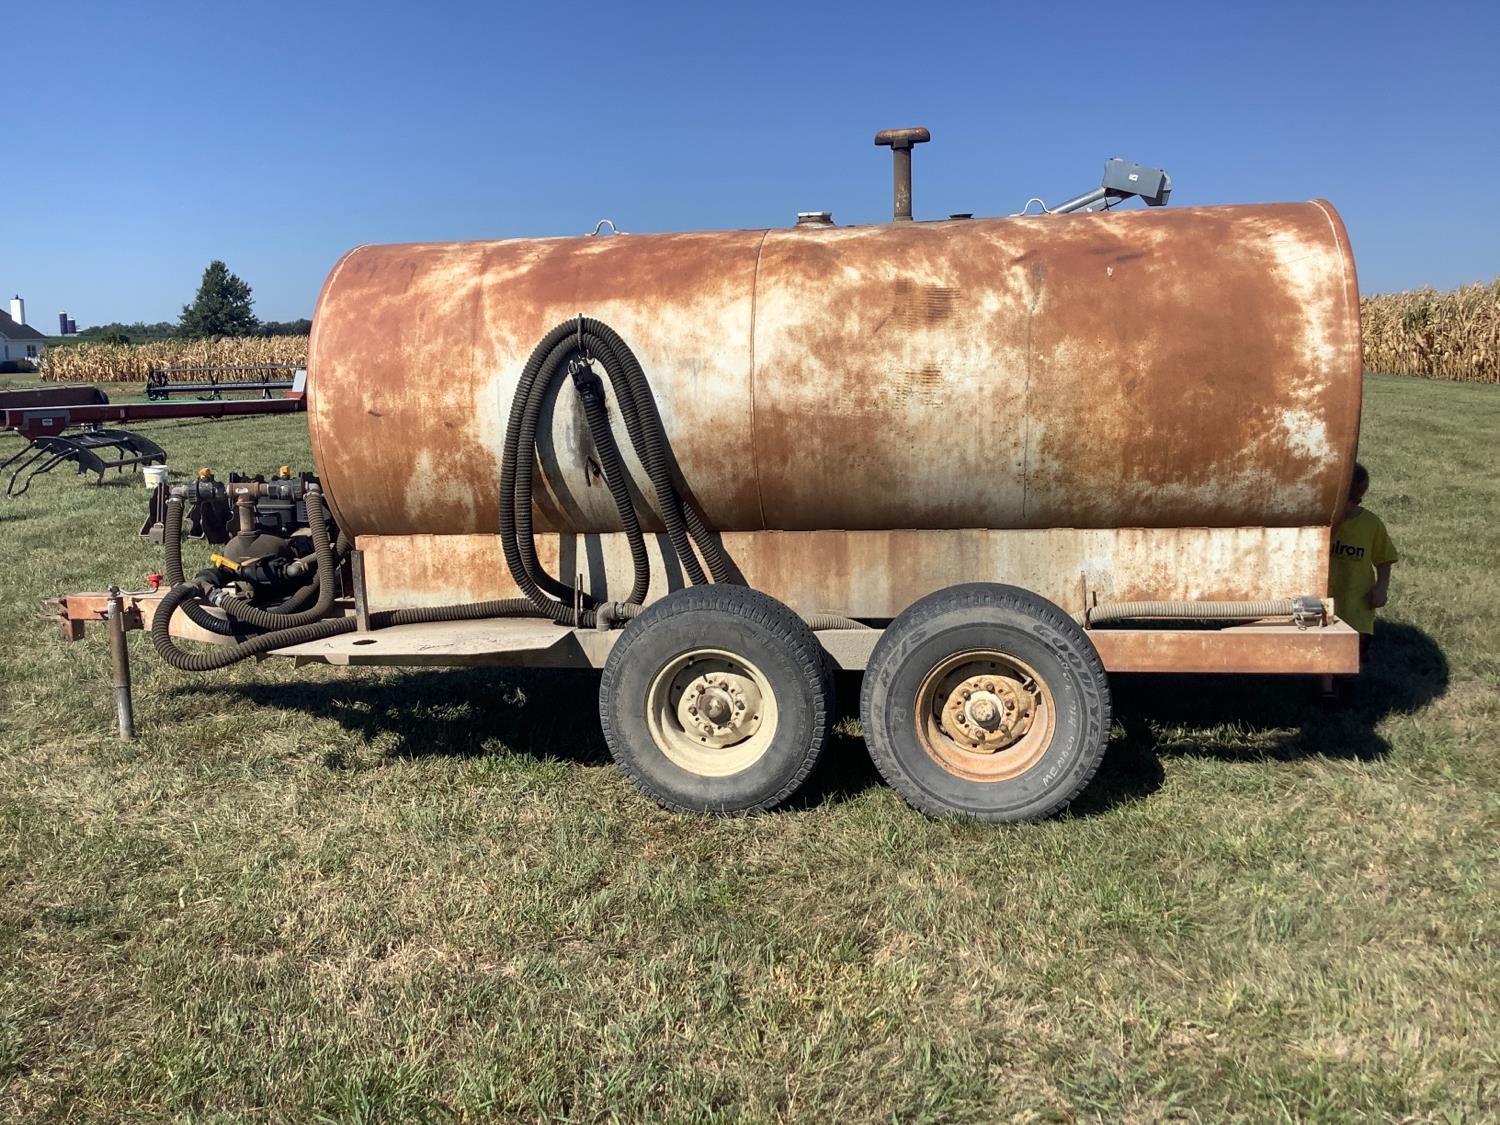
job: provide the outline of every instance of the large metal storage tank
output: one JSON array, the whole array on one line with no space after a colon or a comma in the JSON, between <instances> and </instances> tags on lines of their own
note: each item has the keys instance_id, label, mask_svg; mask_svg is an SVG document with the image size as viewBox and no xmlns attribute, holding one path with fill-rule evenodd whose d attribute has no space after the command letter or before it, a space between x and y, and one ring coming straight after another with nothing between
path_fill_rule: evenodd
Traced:
<instances>
[{"instance_id":1,"label":"large metal storage tank","mask_svg":"<svg viewBox=\"0 0 1500 1125\"><path fill-rule=\"evenodd\" d=\"M1341 505L1357 439L1361 386L1358 292L1347 235L1332 206L1321 202L776 230L358 247L336 264L317 305L309 361L309 412L316 466L341 525L359 536L494 535L503 436L513 389L530 351L551 327L581 312L609 323L632 345L649 379L684 480L710 525L722 531L912 530L1181 529L1327 529ZM537 530L608 533L619 528L615 508L593 472L582 414L568 388L543 431ZM1251 592L1171 575L1153 584L1140 568L1190 560L1164 536L1113 590L1119 595L1225 597ZM1055 588L1094 547L1057 551ZM626 447L626 460L641 488L647 479ZM1281 580L1315 574L1304 560Z\"/></svg>"}]
</instances>

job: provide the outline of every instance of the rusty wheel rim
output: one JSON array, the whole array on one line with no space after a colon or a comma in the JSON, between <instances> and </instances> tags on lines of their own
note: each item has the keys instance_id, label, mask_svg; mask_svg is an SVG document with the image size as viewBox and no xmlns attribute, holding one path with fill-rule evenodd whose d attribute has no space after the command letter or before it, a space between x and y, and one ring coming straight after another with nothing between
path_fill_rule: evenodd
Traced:
<instances>
[{"instance_id":1,"label":"rusty wheel rim","mask_svg":"<svg viewBox=\"0 0 1500 1125\"><path fill-rule=\"evenodd\" d=\"M770 683L758 667L741 656L723 650L703 648L681 654L659 670L647 691L647 725L654 743L673 764L702 777L721 777L738 773L763 758L775 736L779 718L778 705Z\"/></svg>"},{"instance_id":2,"label":"rusty wheel rim","mask_svg":"<svg viewBox=\"0 0 1500 1125\"><path fill-rule=\"evenodd\" d=\"M918 739L926 753L947 772L972 781L995 782L1016 778L1034 767L1051 745L1056 726L1056 707L1050 687L1030 665L1009 654L993 650L971 650L951 655L932 669L924 679L916 697L914 715Z\"/></svg>"}]
</instances>

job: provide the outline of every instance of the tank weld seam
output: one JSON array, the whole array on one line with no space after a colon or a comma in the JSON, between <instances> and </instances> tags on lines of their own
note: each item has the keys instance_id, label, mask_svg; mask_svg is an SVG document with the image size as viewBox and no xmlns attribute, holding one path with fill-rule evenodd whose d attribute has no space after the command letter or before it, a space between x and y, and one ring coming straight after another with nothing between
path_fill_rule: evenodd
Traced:
<instances>
[{"instance_id":1,"label":"tank weld seam","mask_svg":"<svg viewBox=\"0 0 1500 1125\"><path fill-rule=\"evenodd\" d=\"M754 482L761 529L769 529L764 503L758 460L758 430L756 418L756 402L755 389L757 378L755 350L760 268L765 246L771 232L768 228L763 234L757 249L752 283L751 298L749 346L749 381L750 443L750 460L752 476Z\"/></svg>"}]
</instances>

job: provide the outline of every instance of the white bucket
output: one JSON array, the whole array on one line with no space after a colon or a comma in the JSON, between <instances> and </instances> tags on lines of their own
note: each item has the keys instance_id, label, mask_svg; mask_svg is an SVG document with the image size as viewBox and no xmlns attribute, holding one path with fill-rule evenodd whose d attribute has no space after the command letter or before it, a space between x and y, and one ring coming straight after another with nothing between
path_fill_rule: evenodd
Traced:
<instances>
[{"instance_id":1,"label":"white bucket","mask_svg":"<svg viewBox=\"0 0 1500 1125\"><path fill-rule=\"evenodd\" d=\"M169 474L168 467L164 464L147 465L143 469L144 480L147 487L153 489L159 485L167 482Z\"/></svg>"}]
</instances>

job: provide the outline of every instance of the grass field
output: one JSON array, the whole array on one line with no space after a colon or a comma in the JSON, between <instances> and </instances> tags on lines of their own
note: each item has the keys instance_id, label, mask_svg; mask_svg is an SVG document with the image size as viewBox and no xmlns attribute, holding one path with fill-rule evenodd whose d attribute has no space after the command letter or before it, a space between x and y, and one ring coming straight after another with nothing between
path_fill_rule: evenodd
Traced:
<instances>
[{"instance_id":1,"label":"grass field","mask_svg":"<svg viewBox=\"0 0 1500 1125\"><path fill-rule=\"evenodd\" d=\"M1373 665L1341 707L1322 706L1309 682L1155 678L1117 682L1117 723L1102 774L1067 818L1008 829L930 820L911 812L876 778L851 719L811 792L789 811L731 822L669 815L650 807L608 764L593 712L597 675L298 670L269 661L195 679L162 667L134 634L138 742L115 742L104 636L64 645L37 617L38 597L139 581L161 556L135 539L146 497L137 477L95 488L58 472L0 508L0 1120L539 1120L984 1122L998 1120L1488 1121L1500 1116L1500 600L1486 584L1500 559L1500 387L1370 378L1362 453L1375 478L1369 498L1403 553ZM152 426L178 467L266 468L309 460L302 419Z\"/></svg>"}]
</instances>

